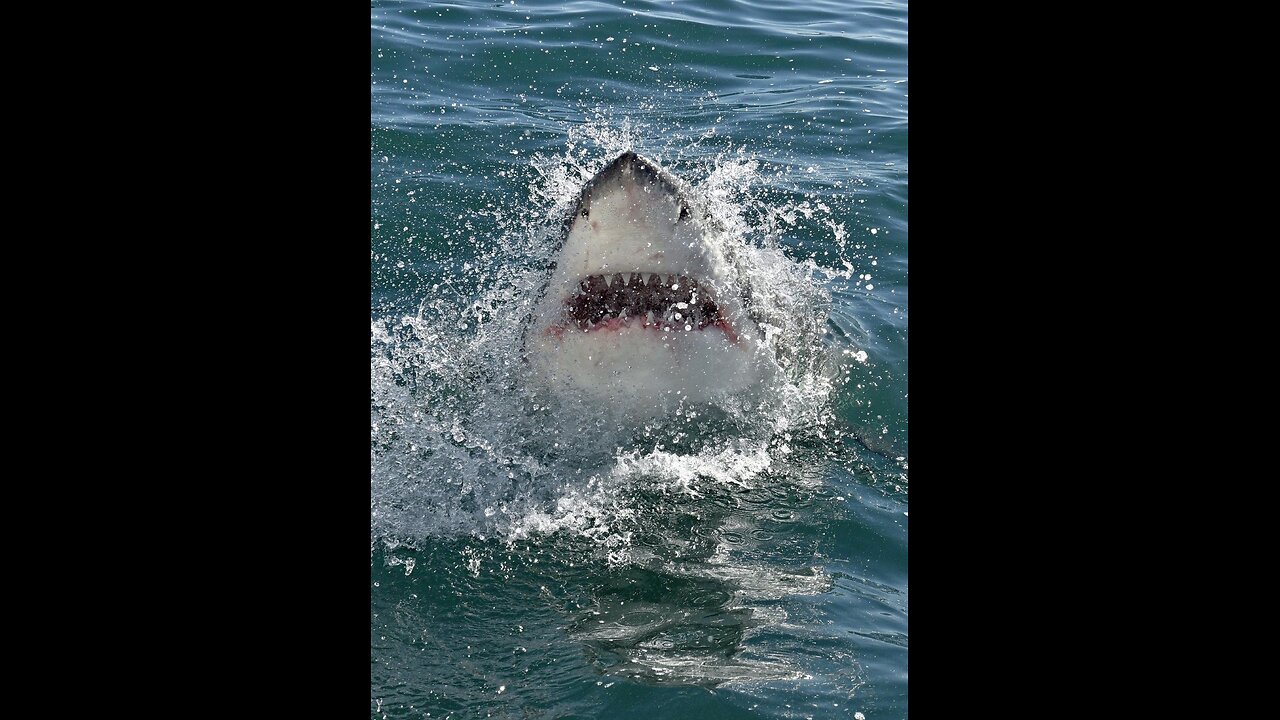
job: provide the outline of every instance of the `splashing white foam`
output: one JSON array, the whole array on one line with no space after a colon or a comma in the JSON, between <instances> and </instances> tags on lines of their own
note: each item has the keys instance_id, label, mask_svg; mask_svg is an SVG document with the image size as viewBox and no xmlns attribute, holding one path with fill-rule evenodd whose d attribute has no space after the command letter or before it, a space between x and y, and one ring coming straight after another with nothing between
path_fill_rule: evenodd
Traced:
<instances>
[{"instance_id":1,"label":"splashing white foam","mask_svg":"<svg viewBox=\"0 0 1280 720\"><path fill-rule=\"evenodd\" d=\"M823 425L829 417L827 398L840 374L830 371L822 340L830 298L817 279L814 262L796 263L777 237L801 222L827 228L838 247L847 245L843 225L832 223L826 210L806 200L768 199L763 189L777 180L742 148L684 159L670 137L666 147L646 148L646 129L627 120L619 124L600 118L570 128L563 153L534 153L530 159L529 208L485 208L500 229L500 237L475 239L475 259L433 281L415 315L375 318L371 324L371 538L407 542L434 536L468 535L514 539L559 532L577 533L621 558L632 539L623 526L636 512L626 490L640 478L657 491L695 496L718 484L748 485L774 462L775 437ZM627 148L652 154L704 196L736 245L735 261L750 284L751 311L779 370L769 386L710 408L684 404L645 414L571 397L548 397L522 382L521 334L552 254L560 220L587 179Z\"/></svg>"}]
</instances>

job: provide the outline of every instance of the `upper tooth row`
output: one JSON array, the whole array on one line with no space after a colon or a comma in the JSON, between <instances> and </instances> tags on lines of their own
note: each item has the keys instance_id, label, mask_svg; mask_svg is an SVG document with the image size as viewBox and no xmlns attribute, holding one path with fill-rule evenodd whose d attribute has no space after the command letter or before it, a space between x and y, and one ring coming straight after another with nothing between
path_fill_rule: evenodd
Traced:
<instances>
[{"instance_id":1,"label":"upper tooth row","mask_svg":"<svg viewBox=\"0 0 1280 720\"><path fill-rule=\"evenodd\" d=\"M633 275L640 275L644 285L653 285L655 277L658 282L674 288L678 283L678 277L673 275L663 277L662 275L654 273L620 273L621 278L624 285L630 285ZM602 275L606 286L610 286L614 280L615 275Z\"/></svg>"}]
</instances>

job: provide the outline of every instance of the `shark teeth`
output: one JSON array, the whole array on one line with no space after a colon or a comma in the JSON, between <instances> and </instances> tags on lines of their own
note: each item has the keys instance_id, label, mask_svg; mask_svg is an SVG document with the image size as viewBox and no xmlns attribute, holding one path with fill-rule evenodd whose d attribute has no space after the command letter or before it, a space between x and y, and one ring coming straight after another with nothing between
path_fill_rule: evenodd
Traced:
<instances>
[{"instance_id":1,"label":"shark teeth","mask_svg":"<svg viewBox=\"0 0 1280 720\"><path fill-rule=\"evenodd\" d=\"M647 327L670 329L678 329L687 324L692 329L701 329L719 322L721 318L720 307L698 281L688 276L638 272L590 275L579 279L577 291L566 299L566 318L585 332L594 329L617 329L627 325L626 321L633 318Z\"/></svg>"}]
</instances>

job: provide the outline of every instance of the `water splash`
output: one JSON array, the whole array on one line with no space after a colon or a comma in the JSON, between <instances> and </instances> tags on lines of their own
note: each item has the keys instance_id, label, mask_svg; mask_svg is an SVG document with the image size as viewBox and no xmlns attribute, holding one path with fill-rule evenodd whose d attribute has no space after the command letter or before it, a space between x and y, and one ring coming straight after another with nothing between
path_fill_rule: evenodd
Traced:
<instances>
[{"instance_id":1,"label":"water splash","mask_svg":"<svg viewBox=\"0 0 1280 720\"><path fill-rule=\"evenodd\" d=\"M778 365L777 380L751 394L709 407L682 404L667 416L637 419L615 407L593 407L583 398L547 397L521 381L520 334L553 253L558 223L584 182L624 148L646 149L643 128L627 119L617 126L601 119L570 127L563 152L532 156L528 208L487 208L501 234L475 242L474 254L459 271L440 273L414 315L374 318L371 323L371 511L373 536L410 540L453 533L516 538L560 528L579 530L585 511L569 513L561 509L572 503L606 512L605 498L586 495L594 477L602 487L627 474L616 468L648 462L661 485L688 490L693 475L716 479L714 468L752 465L771 452L786 452L786 437L829 424L828 397L841 374L822 340L830 300L813 265L790 260L778 240L779 226L820 212L805 202L793 207L768 206L761 187L771 179L743 148L685 158L667 146L668 167L691 182L738 244L737 261L750 284L751 310Z\"/></svg>"},{"instance_id":2,"label":"water splash","mask_svg":"<svg viewBox=\"0 0 1280 720\"><path fill-rule=\"evenodd\" d=\"M558 611L599 672L652 682L704 684L801 680L806 671L785 658L754 655L749 641L757 632L786 623L783 598L829 591L833 581L821 568L816 547L778 542L795 526L822 527L835 507L823 487L824 466L850 458L849 432L833 419L830 399L860 360L848 346L831 346L827 320L832 298L823 284L858 258L829 207L802 197L777 194L780 172L738 146L707 154L701 138L682 142L639 123L598 118L569 128L563 151L532 154L526 167L528 202L486 203L483 212L497 232L459 247L461 257L425 279L415 313L376 315L371 321L371 559L408 576L428 561L438 573L441 548L453 557L454 583L534 576L545 579L535 597ZM763 386L734 397L648 409L559 394L526 381L521 337L553 256L561 221L584 182L627 148L654 157L702 194L734 243L734 261L748 285L750 309L775 370ZM787 231L802 226L825 235L840 256L823 264L781 241ZM665 587L662 595L635 595L639 587ZM790 627L792 640L808 631Z\"/></svg>"}]
</instances>

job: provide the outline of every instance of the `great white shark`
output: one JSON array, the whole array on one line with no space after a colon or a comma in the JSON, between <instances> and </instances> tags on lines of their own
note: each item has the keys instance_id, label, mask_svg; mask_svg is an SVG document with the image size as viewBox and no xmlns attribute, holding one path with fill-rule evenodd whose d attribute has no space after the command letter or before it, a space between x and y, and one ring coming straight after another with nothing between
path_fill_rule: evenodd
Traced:
<instances>
[{"instance_id":1,"label":"great white shark","mask_svg":"<svg viewBox=\"0 0 1280 720\"><path fill-rule=\"evenodd\" d=\"M628 150L612 161L586 183L565 219L550 275L535 306L525 336L525 353L531 365L553 388L573 389L589 395L624 396L640 401L662 399L704 401L737 393L759 382L769 363L762 353L763 333L750 314L750 298L743 272L735 260L735 242L711 213L707 203L690 186L649 159Z\"/></svg>"}]
</instances>

